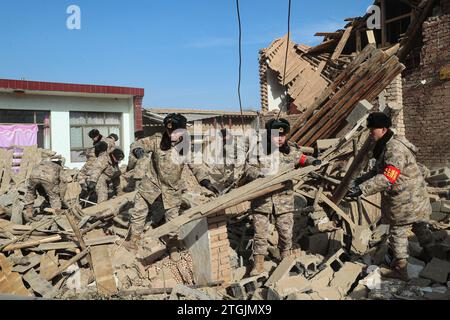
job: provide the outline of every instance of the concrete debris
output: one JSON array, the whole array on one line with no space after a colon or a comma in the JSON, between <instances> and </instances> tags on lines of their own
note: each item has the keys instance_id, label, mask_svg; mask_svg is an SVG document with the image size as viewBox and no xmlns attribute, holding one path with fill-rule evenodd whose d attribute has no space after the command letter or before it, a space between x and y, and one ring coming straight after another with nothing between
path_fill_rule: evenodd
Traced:
<instances>
[{"instance_id":1,"label":"concrete debris","mask_svg":"<svg viewBox=\"0 0 450 320\"><path fill-rule=\"evenodd\" d=\"M262 286L262 281L266 280L268 276L267 273L263 273L263 274L256 276L244 279L239 282L230 284L229 290L232 296L240 300L246 300L251 297L251 296L256 290Z\"/></svg>"},{"instance_id":2,"label":"concrete debris","mask_svg":"<svg viewBox=\"0 0 450 320\"><path fill-rule=\"evenodd\" d=\"M423 261L410 257L408 260L407 272L410 279L419 278L419 276L421 272L424 268L425 267L425 263Z\"/></svg>"},{"instance_id":3,"label":"concrete debris","mask_svg":"<svg viewBox=\"0 0 450 320\"><path fill-rule=\"evenodd\" d=\"M276 282L273 286L268 288L268 300L281 300L291 294L295 292L303 292L307 291L311 289L311 285L309 281L302 275L295 275L297 276L292 276L281 279Z\"/></svg>"},{"instance_id":4,"label":"concrete debris","mask_svg":"<svg viewBox=\"0 0 450 320\"><path fill-rule=\"evenodd\" d=\"M197 289L192 289L184 285L178 284L172 290L169 300L211 300L211 297L205 293Z\"/></svg>"},{"instance_id":5,"label":"concrete debris","mask_svg":"<svg viewBox=\"0 0 450 320\"><path fill-rule=\"evenodd\" d=\"M330 286L339 288L346 295L355 282L362 272L364 265L358 263L346 262L339 271L334 274L334 279L330 282Z\"/></svg>"},{"instance_id":6,"label":"concrete debris","mask_svg":"<svg viewBox=\"0 0 450 320\"><path fill-rule=\"evenodd\" d=\"M432 280L432 281L443 284L447 283L448 279L448 275L450 274L450 262L442 260L437 258L433 258L430 263L427 264L420 274L421 277Z\"/></svg>"}]
</instances>

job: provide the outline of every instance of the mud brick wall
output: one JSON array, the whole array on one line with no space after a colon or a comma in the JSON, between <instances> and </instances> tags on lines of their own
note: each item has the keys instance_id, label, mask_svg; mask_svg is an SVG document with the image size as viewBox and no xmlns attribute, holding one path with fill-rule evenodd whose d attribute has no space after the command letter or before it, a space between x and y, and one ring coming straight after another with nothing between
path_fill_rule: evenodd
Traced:
<instances>
[{"instance_id":1,"label":"mud brick wall","mask_svg":"<svg viewBox=\"0 0 450 320\"><path fill-rule=\"evenodd\" d=\"M224 211L222 211L207 218L209 238L210 248L210 253L211 269L212 281L218 281L223 280L225 285L229 284L231 281L230 243L228 239L227 224L227 217Z\"/></svg>"},{"instance_id":2,"label":"mud brick wall","mask_svg":"<svg viewBox=\"0 0 450 320\"><path fill-rule=\"evenodd\" d=\"M423 25L423 45L421 53L421 65L405 77L403 87L404 113L404 120L406 127L406 137L419 148L418 160L431 168L439 167L450 164L450 80L439 80L439 72L445 66L450 66L450 0L441 0L441 15L428 18Z\"/></svg>"}]
</instances>

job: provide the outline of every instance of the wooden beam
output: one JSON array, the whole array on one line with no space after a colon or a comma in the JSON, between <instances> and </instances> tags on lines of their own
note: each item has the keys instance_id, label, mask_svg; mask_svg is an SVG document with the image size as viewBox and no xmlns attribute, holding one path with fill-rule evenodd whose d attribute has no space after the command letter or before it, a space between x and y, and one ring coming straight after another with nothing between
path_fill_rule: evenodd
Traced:
<instances>
[{"instance_id":1,"label":"wooden beam","mask_svg":"<svg viewBox=\"0 0 450 320\"><path fill-rule=\"evenodd\" d=\"M352 25L347 28L346 29L336 48L331 57L332 62L333 61L335 61L338 59L345 47L353 29L353 25Z\"/></svg>"},{"instance_id":2,"label":"wooden beam","mask_svg":"<svg viewBox=\"0 0 450 320\"><path fill-rule=\"evenodd\" d=\"M313 36L321 36L331 38L338 38L342 37L343 33L344 32L318 32Z\"/></svg>"},{"instance_id":3,"label":"wooden beam","mask_svg":"<svg viewBox=\"0 0 450 320\"><path fill-rule=\"evenodd\" d=\"M422 29L422 26L425 20L431 12L437 0L424 0L425 4L423 8L415 21L412 22L409 26L402 41L400 43L401 48L398 53L398 58L402 63L406 58L412 49L418 36Z\"/></svg>"},{"instance_id":4,"label":"wooden beam","mask_svg":"<svg viewBox=\"0 0 450 320\"><path fill-rule=\"evenodd\" d=\"M87 248L87 249L81 252L73 257L69 260L68 260L57 269L59 270L57 270L46 277L46 280L50 281L51 280L64 271L71 265L75 263L81 259L87 254L90 252L90 248Z\"/></svg>"},{"instance_id":5,"label":"wooden beam","mask_svg":"<svg viewBox=\"0 0 450 320\"><path fill-rule=\"evenodd\" d=\"M400 20L404 19L409 17L411 20L412 16L412 12L411 12L404 14L387 20L386 19L385 24L387 24Z\"/></svg>"},{"instance_id":6,"label":"wooden beam","mask_svg":"<svg viewBox=\"0 0 450 320\"><path fill-rule=\"evenodd\" d=\"M38 245L46 243L53 242L61 240L61 236L59 235L55 235L42 239L38 240L34 240L28 241L21 243L7 245L6 247L1 250L4 251L13 251L18 249L22 249L32 247L38 246Z\"/></svg>"},{"instance_id":7,"label":"wooden beam","mask_svg":"<svg viewBox=\"0 0 450 320\"><path fill-rule=\"evenodd\" d=\"M313 171L319 170L323 166L328 164L324 161L321 166L310 166L295 170L293 167L282 170L278 175L259 179L253 181L224 195L210 201L206 203L188 210L178 217L168 222L157 228L147 232L146 237L153 238L158 238L172 232L177 232L181 226L191 221L213 214L217 212L250 200L268 193L275 191L274 188L283 187L280 185L287 181L292 180L296 180Z\"/></svg>"}]
</instances>

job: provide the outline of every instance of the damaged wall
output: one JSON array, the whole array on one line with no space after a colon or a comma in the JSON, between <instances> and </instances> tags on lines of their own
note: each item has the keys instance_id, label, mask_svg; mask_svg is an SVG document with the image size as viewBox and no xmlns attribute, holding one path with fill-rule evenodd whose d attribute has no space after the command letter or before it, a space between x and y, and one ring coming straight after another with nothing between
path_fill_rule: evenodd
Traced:
<instances>
[{"instance_id":1,"label":"damaged wall","mask_svg":"<svg viewBox=\"0 0 450 320\"><path fill-rule=\"evenodd\" d=\"M450 121L450 80L440 80L439 75L442 68L450 66L450 0L441 0L441 15L429 18L423 25L423 44L421 55L421 65L405 77L403 90L406 132L407 138L419 148L418 160L431 168L450 164Z\"/></svg>"}]
</instances>

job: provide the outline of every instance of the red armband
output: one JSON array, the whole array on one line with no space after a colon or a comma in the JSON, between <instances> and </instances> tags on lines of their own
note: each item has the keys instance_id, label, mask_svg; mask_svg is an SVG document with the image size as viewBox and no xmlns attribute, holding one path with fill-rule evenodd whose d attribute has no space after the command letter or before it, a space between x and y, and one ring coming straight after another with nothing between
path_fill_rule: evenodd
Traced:
<instances>
[{"instance_id":1,"label":"red armband","mask_svg":"<svg viewBox=\"0 0 450 320\"><path fill-rule=\"evenodd\" d=\"M400 170L393 166L387 166L384 171L384 176L388 179L391 184L394 184L397 180L400 175Z\"/></svg>"},{"instance_id":2,"label":"red armband","mask_svg":"<svg viewBox=\"0 0 450 320\"><path fill-rule=\"evenodd\" d=\"M299 161L300 166L302 166L302 168L305 164L307 160L307 155L306 157L303 153Z\"/></svg>"}]
</instances>

